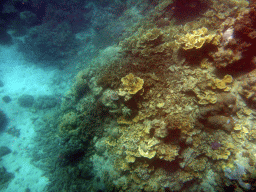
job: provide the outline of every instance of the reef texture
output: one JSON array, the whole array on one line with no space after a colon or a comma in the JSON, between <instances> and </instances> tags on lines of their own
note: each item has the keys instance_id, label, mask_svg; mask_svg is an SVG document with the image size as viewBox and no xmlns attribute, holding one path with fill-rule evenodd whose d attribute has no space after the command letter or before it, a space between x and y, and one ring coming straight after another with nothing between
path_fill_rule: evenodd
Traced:
<instances>
[{"instance_id":1,"label":"reef texture","mask_svg":"<svg viewBox=\"0 0 256 192\"><path fill-rule=\"evenodd\" d=\"M199 10L199 5L205 9L197 15L189 15L184 25L180 25L180 17L175 10L182 10L181 5L177 1L165 0L156 1L152 11L147 12L147 17L129 29L130 33L123 37L119 44L119 54L116 58L101 65L95 67L96 60L85 70L79 72L73 87L62 102L63 114L60 120L59 128L60 136L71 142L76 142L78 146L89 140L94 144L96 155L91 158L94 163L101 157L107 159L109 169L102 165L104 172L101 176L101 181L105 184L103 189L93 185L89 190L122 191L222 191L229 187L241 190L255 189L255 143L256 137L255 114L256 98L255 94L256 84L255 77L256 23L256 4L252 0L250 6L247 1L224 1L220 0L202 1L187 1L186 9Z\"/></svg>"}]
</instances>

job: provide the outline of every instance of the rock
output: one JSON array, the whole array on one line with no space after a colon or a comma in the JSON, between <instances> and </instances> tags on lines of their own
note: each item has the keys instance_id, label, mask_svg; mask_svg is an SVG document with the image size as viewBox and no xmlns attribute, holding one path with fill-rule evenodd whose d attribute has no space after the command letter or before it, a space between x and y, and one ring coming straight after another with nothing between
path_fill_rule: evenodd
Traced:
<instances>
[{"instance_id":1,"label":"rock","mask_svg":"<svg viewBox=\"0 0 256 192\"><path fill-rule=\"evenodd\" d=\"M11 153L11 151L8 147L4 146L1 146L0 149L0 158L10 153Z\"/></svg>"},{"instance_id":2,"label":"rock","mask_svg":"<svg viewBox=\"0 0 256 192\"><path fill-rule=\"evenodd\" d=\"M29 107L33 107L32 106L34 102L34 97L30 95L25 94L21 96L18 98L18 103L21 107L25 107L25 108Z\"/></svg>"},{"instance_id":3,"label":"rock","mask_svg":"<svg viewBox=\"0 0 256 192\"><path fill-rule=\"evenodd\" d=\"M6 103L7 103L11 102L11 98L9 96L5 96L1 99Z\"/></svg>"}]
</instances>

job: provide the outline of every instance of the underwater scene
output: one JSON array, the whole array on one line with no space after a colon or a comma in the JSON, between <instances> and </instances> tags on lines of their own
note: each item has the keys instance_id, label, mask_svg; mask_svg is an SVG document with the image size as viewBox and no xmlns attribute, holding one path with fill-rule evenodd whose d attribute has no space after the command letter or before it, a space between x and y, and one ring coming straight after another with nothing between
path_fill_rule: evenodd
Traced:
<instances>
[{"instance_id":1,"label":"underwater scene","mask_svg":"<svg viewBox=\"0 0 256 192\"><path fill-rule=\"evenodd\" d=\"M228 192L256 191L256 0L68 0L2 0L0 8L0 191L5 192L173 192Z\"/></svg>"}]
</instances>

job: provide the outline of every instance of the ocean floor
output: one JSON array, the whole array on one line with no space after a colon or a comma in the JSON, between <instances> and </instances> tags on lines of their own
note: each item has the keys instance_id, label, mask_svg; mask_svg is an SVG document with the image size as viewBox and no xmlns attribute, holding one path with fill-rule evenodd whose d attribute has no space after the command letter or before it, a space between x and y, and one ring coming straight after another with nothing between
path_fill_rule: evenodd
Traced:
<instances>
[{"instance_id":1,"label":"ocean floor","mask_svg":"<svg viewBox=\"0 0 256 192\"><path fill-rule=\"evenodd\" d=\"M53 81L59 78L63 78L64 71L60 71L50 67L42 69L35 66L31 63L27 63L15 49L15 47L0 47L0 75L4 86L0 88L0 97L9 96L12 102L6 103L2 100L1 101L0 109L7 115L9 121L7 127L0 134L0 146L7 146L12 152L2 157L0 164L5 167L7 172L15 175L14 179L9 184L5 192L24 191L28 188L34 192L42 192L48 183L48 178L44 177L44 172L31 164L31 154L32 150L41 150L34 147L35 125L33 124L34 120L38 118L38 114L29 108L24 108L18 105L18 98L24 94L30 95L36 98L43 95L53 95L59 98L69 87L69 83L67 79L66 83L62 81L58 86L53 86ZM14 130L20 133L18 134L9 134L10 130ZM66 79L72 76L67 73Z\"/></svg>"}]
</instances>

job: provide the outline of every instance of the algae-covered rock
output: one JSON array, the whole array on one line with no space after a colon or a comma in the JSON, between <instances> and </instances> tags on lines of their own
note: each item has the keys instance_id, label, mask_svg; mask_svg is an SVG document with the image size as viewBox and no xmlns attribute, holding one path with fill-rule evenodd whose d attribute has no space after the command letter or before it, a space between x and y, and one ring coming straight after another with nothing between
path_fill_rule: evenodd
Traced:
<instances>
[{"instance_id":1,"label":"algae-covered rock","mask_svg":"<svg viewBox=\"0 0 256 192\"><path fill-rule=\"evenodd\" d=\"M22 107L26 108L28 107L32 107L34 103L34 97L31 95L25 94L21 96L18 98L18 104Z\"/></svg>"}]
</instances>

